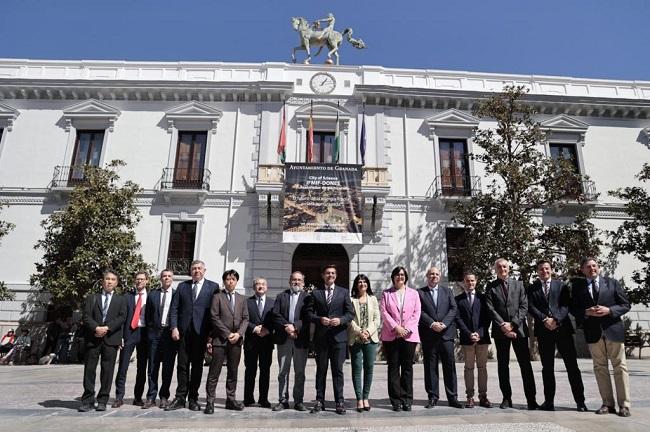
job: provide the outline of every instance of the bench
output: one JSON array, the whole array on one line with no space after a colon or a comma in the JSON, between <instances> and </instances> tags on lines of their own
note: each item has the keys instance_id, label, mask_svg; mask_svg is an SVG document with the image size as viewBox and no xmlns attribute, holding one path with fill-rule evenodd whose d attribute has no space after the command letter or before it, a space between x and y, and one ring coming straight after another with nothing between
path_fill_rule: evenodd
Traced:
<instances>
[{"instance_id":1,"label":"bench","mask_svg":"<svg viewBox=\"0 0 650 432\"><path fill-rule=\"evenodd\" d=\"M639 351L639 360L641 357L642 349L646 347L650 347L650 333L646 332L636 333L627 332L626 334L624 343L625 347L626 355L629 356L636 347Z\"/></svg>"}]
</instances>

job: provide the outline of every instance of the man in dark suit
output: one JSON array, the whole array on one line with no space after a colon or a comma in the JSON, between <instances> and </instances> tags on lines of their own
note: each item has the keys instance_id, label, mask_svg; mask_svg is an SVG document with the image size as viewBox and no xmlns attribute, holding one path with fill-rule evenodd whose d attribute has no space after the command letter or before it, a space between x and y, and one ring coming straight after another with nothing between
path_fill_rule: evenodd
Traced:
<instances>
[{"instance_id":1,"label":"man in dark suit","mask_svg":"<svg viewBox=\"0 0 650 432\"><path fill-rule=\"evenodd\" d=\"M266 408L271 407L268 397L271 364L274 345L272 336L273 322L273 312L274 300L265 296L268 288L266 278L254 278L253 287L255 294L247 299L249 320L244 341L244 355L245 373L244 406L254 405L255 401L254 395L255 381L259 363L259 396L258 401L260 406Z\"/></svg>"},{"instance_id":2,"label":"man in dark suit","mask_svg":"<svg viewBox=\"0 0 650 432\"><path fill-rule=\"evenodd\" d=\"M425 389L429 398L424 408L434 408L439 400L439 362L442 363L445 390L449 406L457 408L464 408L457 400L457 380L455 367L454 342L456 331L455 321L457 309L456 301L451 290L447 287L439 285L441 273L437 267L431 267L427 272L428 285L418 290L421 304L421 313L418 327L424 359L423 363L424 371Z\"/></svg>"},{"instance_id":3,"label":"man in dark suit","mask_svg":"<svg viewBox=\"0 0 650 432\"><path fill-rule=\"evenodd\" d=\"M135 291L126 295L127 307L127 316L123 328L122 348L119 355L119 363L118 372L115 380L116 390L116 399L111 408L118 408L122 406L125 393L125 386L130 360L134 350L137 354L137 366L133 405L144 406L142 396L147 375L148 349L149 345L145 319L145 311L147 300L147 286L149 279L147 272L138 272L135 276Z\"/></svg>"},{"instance_id":4,"label":"man in dark suit","mask_svg":"<svg viewBox=\"0 0 650 432\"><path fill-rule=\"evenodd\" d=\"M156 397L160 396L159 408L163 409L167 407L170 394L170 386L173 375L173 370L178 346L178 342L172 340L169 313L174 292L172 288L173 274L172 270L164 269L160 275L160 288L154 290L149 293L145 311L145 318L149 344L148 373L148 384L147 399L142 409L148 409L155 405ZM162 382L158 390L158 379L162 363Z\"/></svg>"},{"instance_id":5,"label":"man in dark suit","mask_svg":"<svg viewBox=\"0 0 650 432\"><path fill-rule=\"evenodd\" d=\"M488 284L486 294L486 303L492 319L492 336L495 340L497 352L498 372L499 383L503 398L500 408L512 408L512 392L509 374L510 350L511 344L517 358L521 372L528 409L535 410L539 407L535 399L536 395L536 389L528 345L528 330L527 325L528 303L525 289L522 282L509 278L510 264L506 259L500 258L495 262L495 268L497 279Z\"/></svg>"},{"instance_id":6,"label":"man in dark suit","mask_svg":"<svg viewBox=\"0 0 650 432\"><path fill-rule=\"evenodd\" d=\"M179 284L172 300L170 311L170 323L172 340L179 341L177 365L177 386L175 398L165 409L169 411L184 408L186 403L186 398L189 399L188 408L193 411L200 411L201 407L198 401L198 392L201 382L204 358L210 326L209 321L210 309L213 295L220 291L217 283L204 278L206 268L203 261L196 260L191 263L190 271L192 279Z\"/></svg>"},{"instance_id":7,"label":"man in dark suit","mask_svg":"<svg viewBox=\"0 0 650 432\"><path fill-rule=\"evenodd\" d=\"M273 340L277 347L277 356L279 368L278 383L279 402L273 407L273 411L279 411L289 408L289 377L292 361L294 369L294 382L293 389L294 409L298 411L305 411L304 398L305 369L308 356L310 333L309 311L312 307L312 296L304 291L304 273L295 270L290 277L290 288L279 294L275 301L272 314L274 327Z\"/></svg>"},{"instance_id":8,"label":"man in dark suit","mask_svg":"<svg viewBox=\"0 0 650 432\"><path fill-rule=\"evenodd\" d=\"M315 290L313 294L313 307L310 311L310 321L316 325L314 339L315 343L317 368L316 375L316 403L310 412L317 413L324 410L325 393L328 362L332 364L332 376L337 414L345 414L346 410L343 389L344 385L343 372L343 365L346 357L348 336L347 327L354 317L354 309L347 289L336 285L337 270L334 265L326 265L323 270L322 274L324 285L321 289Z\"/></svg>"},{"instance_id":9,"label":"man in dark suit","mask_svg":"<svg viewBox=\"0 0 650 432\"><path fill-rule=\"evenodd\" d=\"M534 318L534 334L537 339L542 367L545 400L541 407L544 410L553 411L556 385L554 367L556 347L560 353L564 362L574 399L577 405L577 410L581 412L588 411L585 405L584 388L580 371L578 367L576 350L573 337L574 329L568 314L570 301L570 291L561 281L552 279L552 267L549 260L540 260L537 264L537 272L539 277L528 289L529 314Z\"/></svg>"},{"instance_id":10,"label":"man in dark suit","mask_svg":"<svg viewBox=\"0 0 650 432\"><path fill-rule=\"evenodd\" d=\"M487 386L488 378L487 369L488 351L491 341L489 334L490 318L484 295L475 291L477 282L476 275L469 271L464 273L463 284L464 292L455 298L458 308L456 322L459 329L460 343L464 356L464 377L467 399L466 408L471 408L475 406L474 396L475 392L474 381L474 369L476 364L478 380L479 405L489 409L493 406L487 397Z\"/></svg>"},{"instance_id":11,"label":"man in dark suit","mask_svg":"<svg viewBox=\"0 0 650 432\"><path fill-rule=\"evenodd\" d=\"M211 340L208 344L208 349L212 351L212 358L209 369L206 386L206 397L207 401L204 414L213 414L216 388L223 364L225 359L227 363L226 394L226 409L241 411L245 406L236 399L237 374L241 355L241 348L248 325L249 318L246 298L235 291L239 278L238 272L232 269L224 272L222 279L224 286L224 291L213 296L210 312Z\"/></svg>"},{"instance_id":12,"label":"man in dark suit","mask_svg":"<svg viewBox=\"0 0 650 432\"><path fill-rule=\"evenodd\" d=\"M122 337L122 326L126 318L126 302L124 298L114 292L119 280L117 274L111 270L106 270L103 274L101 293L89 294L86 299L82 319L86 331L85 336L86 349L85 354L82 404L78 411L87 412L94 408L99 411L105 411L109 397L118 347L121 343ZM100 376L100 389L97 395L97 407L95 408L95 381L97 364L101 357Z\"/></svg>"},{"instance_id":13,"label":"man in dark suit","mask_svg":"<svg viewBox=\"0 0 650 432\"><path fill-rule=\"evenodd\" d=\"M625 332L622 316L630 310L630 303L624 291L617 280L606 277L599 276L599 264L595 258L590 257L582 260L581 265L581 270L586 279L577 279L572 282L572 310L578 326L582 326L586 340L592 357L596 379L602 400L602 406L597 410L596 414L616 413L608 362L612 363L617 400L619 408L618 415L622 417L630 417L630 410L629 375L627 366L624 346Z\"/></svg>"}]
</instances>

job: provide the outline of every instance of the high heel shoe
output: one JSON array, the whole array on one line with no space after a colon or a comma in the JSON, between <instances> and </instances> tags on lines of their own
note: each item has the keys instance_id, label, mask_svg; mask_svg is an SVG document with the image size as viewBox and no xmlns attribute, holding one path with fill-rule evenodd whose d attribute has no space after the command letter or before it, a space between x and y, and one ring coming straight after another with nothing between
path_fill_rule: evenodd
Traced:
<instances>
[{"instance_id":1,"label":"high heel shoe","mask_svg":"<svg viewBox=\"0 0 650 432\"><path fill-rule=\"evenodd\" d=\"M356 411L360 413L364 411L363 402L361 401L357 401L357 404Z\"/></svg>"},{"instance_id":2,"label":"high heel shoe","mask_svg":"<svg viewBox=\"0 0 650 432\"><path fill-rule=\"evenodd\" d=\"M371 409L369 402L370 401L364 401L363 404L364 405L363 410L366 411L370 411Z\"/></svg>"}]
</instances>

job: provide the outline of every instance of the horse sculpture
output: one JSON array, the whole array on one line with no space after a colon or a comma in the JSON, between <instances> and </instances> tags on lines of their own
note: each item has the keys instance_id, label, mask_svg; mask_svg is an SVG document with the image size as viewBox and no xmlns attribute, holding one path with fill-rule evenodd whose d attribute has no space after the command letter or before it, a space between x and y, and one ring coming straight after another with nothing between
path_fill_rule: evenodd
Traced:
<instances>
[{"instance_id":1,"label":"horse sculpture","mask_svg":"<svg viewBox=\"0 0 650 432\"><path fill-rule=\"evenodd\" d=\"M317 57L326 45L328 51L326 63L333 64L332 55L334 55L336 60L336 65L340 64L338 51L341 44L345 37L352 46L358 49L367 48L363 40L352 38L353 29L347 27L342 33L335 30L325 31L315 28L310 25L309 21L302 17L291 17L293 29L299 32L300 40L300 45L292 49L292 61L296 63L296 50L306 50L307 56L303 62L305 64L310 64L311 58L311 47L320 47L316 54Z\"/></svg>"}]
</instances>

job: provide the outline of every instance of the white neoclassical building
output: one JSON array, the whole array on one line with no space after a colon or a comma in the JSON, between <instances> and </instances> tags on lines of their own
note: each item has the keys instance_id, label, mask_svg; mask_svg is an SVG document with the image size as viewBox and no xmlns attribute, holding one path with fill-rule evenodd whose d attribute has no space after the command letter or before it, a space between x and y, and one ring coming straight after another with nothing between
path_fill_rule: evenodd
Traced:
<instances>
[{"instance_id":1,"label":"white neoclassical building","mask_svg":"<svg viewBox=\"0 0 650 432\"><path fill-rule=\"evenodd\" d=\"M551 157L572 155L577 169L593 180L583 186L596 213L595 224L602 229L615 229L626 216L620 203L606 191L636 183L634 176L650 158L650 82L583 79L564 77L395 69L373 66L327 66L274 63L253 64L176 62L56 61L5 59L0 60L0 200L9 205L0 216L17 226L0 245L0 277L17 295L17 301L0 303L0 323L16 322L21 316L21 301L32 288L28 281L40 256L33 246L44 233L38 223L65 204L68 193L81 176L78 165L100 165L117 158L128 163L119 173L145 188L136 201L144 217L137 230L145 259L160 268L172 267L183 280L189 260L197 257L206 261L209 278L219 280L223 269L238 269L246 289L256 275L266 277L273 293L285 288L291 269L303 269L309 282L317 283L319 266L326 261L338 263L341 283L346 285L357 273L366 273L377 287L387 287L390 270L399 263L411 271L413 285L423 284L426 267L432 263L441 266L446 281L458 279L461 228L451 223L450 205L481 188L482 169L464 157L473 150L472 128L491 126L471 114L477 100L510 84L527 86L543 127L551 133L542 150ZM363 240L361 244L298 244L282 242L283 167L276 150L285 106L287 122L287 162L305 162L308 118L314 116L314 162L332 162L335 123L338 118L342 141L340 163L361 164L359 141L364 117L367 147L362 185L363 207ZM616 276L626 278L637 264L623 256ZM649 316L639 308L629 316L648 327ZM568 222L571 214L549 217L547 223Z\"/></svg>"}]
</instances>

